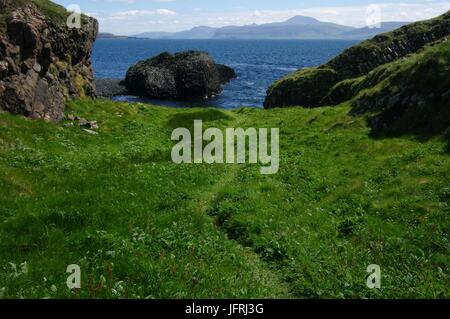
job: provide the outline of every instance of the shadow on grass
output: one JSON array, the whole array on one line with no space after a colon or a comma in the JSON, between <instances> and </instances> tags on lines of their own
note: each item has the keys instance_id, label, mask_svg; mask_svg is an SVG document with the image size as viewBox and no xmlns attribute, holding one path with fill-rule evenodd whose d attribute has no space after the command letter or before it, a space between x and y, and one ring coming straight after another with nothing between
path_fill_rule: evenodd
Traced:
<instances>
[{"instance_id":1,"label":"shadow on grass","mask_svg":"<svg viewBox=\"0 0 450 319\"><path fill-rule=\"evenodd\" d=\"M196 120L202 120L203 123L219 121L222 120L227 121L233 118L222 111L217 109L206 109L204 110L200 110L192 112L188 112L178 113L174 115L168 120L168 124L169 128L173 129L180 128L187 128L191 130L193 129L195 119Z\"/></svg>"},{"instance_id":2,"label":"shadow on grass","mask_svg":"<svg viewBox=\"0 0 450 319\"><path fill-rule=\"evenodd\" d=\"M396 138L408 136L414 137L416 139L421 142L426 142L436 137L442 136L441 137L447 144L444 151L450 155L450 127L446 128L441 126L437 126L433 128L429 127L421 127L423 128L412 127L408 129L399 129L394 126L390 127L382 128L374 126L369 117L367 124L371 129L369 137L373 139L379 140L391 138Z\"/></svg>"},{"instance_id":3,"label":"shadow on grass","mask_svg":"<svg viewBox=\"0 0 450 319\"><path fill-rule=\"evenodd\" d=\"M349 115L354 116L363 116L366 120L366 124L370 129L369 136L370 138L379 140L391 138L412 137L421 142L426 142L436 137L440 137L448 143L445 148L445 152L450 153L450 113L446 106L441 106L435 110L426 112L422 109L414 110L416 109L407 110L396 107L381 109L377 111L367 112L356 112L355 107L350 111Z\"/></svg>"}]
</instances>

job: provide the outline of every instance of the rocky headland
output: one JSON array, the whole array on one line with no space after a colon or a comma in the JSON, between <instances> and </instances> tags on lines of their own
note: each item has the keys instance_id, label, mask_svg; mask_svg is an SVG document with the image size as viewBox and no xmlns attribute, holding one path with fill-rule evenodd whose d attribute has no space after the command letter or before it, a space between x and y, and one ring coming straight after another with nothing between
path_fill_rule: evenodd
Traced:
<instances>
[{"instance_id":1,"label":"rocky headland","mask_svg":"<svg viewBox=\"0 0 450 319\"><path fill-rule=\"evenodd\" d=\"M342 102L328 98L331 89L338 83L344 80L355 78L366 75L371 71L380 66L397 60L421 49L426 45L450 35L450 11L437 18L408 25L389 33L382 34L348 49L327 63L318 67L299 70L276 82L269 88L265 103L266 108L290 106L316 107Z\"/></svg>"},{"instance_id":2,"label":"rocky headland","mask_svg":"<svg viewBox=\"0 0 450 319\"><path fill-rule=\"evenodd\" d=\"M450 93L449 75L450 60L448 52L449 43L447 38L450 34L450 11L437 18L408 25L389 33L382 34L349 49L322 66L300 70L274 83L268 90L264 108L285 107L290 106L313 107L336 105L348 101L353 107L352 114L375 113L369 122L375 131L395 131L399 132L423 130L428 132L441 131L450 124L448 97Z\"/></svg>"}]
</instances>

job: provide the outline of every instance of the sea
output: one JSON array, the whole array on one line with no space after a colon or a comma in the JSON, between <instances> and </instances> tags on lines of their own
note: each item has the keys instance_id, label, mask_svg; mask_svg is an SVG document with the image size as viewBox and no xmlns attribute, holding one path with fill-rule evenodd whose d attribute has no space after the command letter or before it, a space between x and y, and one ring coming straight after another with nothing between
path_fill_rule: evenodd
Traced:
<instances>
[{"instance_id":1,"label":"sea","mask_svg":"<svg viewBox=\"0 0 450 319\"><path fill-rule=\"evenodd\" d=\"M244 106L262 108L268 87L275 81L296 70L323 64L340 53L347 48L355 45L356 41L334 40L162 40L140 39L98 39L94 45L93 56L93 66L96 79L123 79L129 67L140 61L154 56L164 52L174 53L189 50L207 51L217 63L228 65L236 70L238 77L225 86L221 94L213 98L205 100L175 101L166 101L128 96L118 96L113 98L120 101L139 102L178 107L209 106L230 109L239 108Z\"/></svg>"}]
</instances>

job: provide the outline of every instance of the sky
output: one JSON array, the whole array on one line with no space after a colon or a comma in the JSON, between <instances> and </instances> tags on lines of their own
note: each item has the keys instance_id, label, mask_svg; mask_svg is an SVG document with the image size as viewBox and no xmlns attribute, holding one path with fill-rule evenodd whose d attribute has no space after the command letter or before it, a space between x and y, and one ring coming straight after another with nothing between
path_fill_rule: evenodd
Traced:
<instances>
[{"instance_id":1,"label":"sky","mask_svg":"<svg viewBox=\"0 0 450 319\"><path fill-rule=\"evenodd\" d=\"M374 12L378 12L382 21L416 21L431 18L450 10L450 1L439 0L297 0L153 0L53 0L67 7L71 5L78 5L81 11L98 19L100 23L100 32L109 32L119 35L131 35L140 33L161 31L174 32L189 29L196 26L204 26L219 27L231 25L245 25L284 21L296 15L310 16L323 21L358 27L363 27L373 18Z\"/></svg>"}]
</instances>

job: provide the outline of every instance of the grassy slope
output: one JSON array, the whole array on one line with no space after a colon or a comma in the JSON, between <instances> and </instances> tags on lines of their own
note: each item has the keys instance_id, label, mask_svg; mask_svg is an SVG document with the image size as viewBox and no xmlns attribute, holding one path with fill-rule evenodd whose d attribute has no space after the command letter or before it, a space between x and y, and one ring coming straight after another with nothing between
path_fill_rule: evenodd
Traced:
<instances>
[{"instance_id":1,"label":"grassy slope","mask_svg":"<svg viewBox=\"0 0 450 319\"><path fill-rule=\"evenodd\" d=\"M411 54L401 59L377 67L366 75L355 78L342 81L330 90L335 90L341 86L351 85L351 87L347 89L351 95L342 97L342 100L348 100L358 95L368 95L382 91L386 91L388 87L392 87L390 92L385 95L393 96L402 89L402 83L407 81L408 76L413 78L413 83L408 83L411 87L414 83L416 89L421 91L425 89L429 92L436 88L439 92L448 90L446 81L448 80L446 76L450 66L450 42L447 40L436 42L426 46L415 54ZM420 80L418 73L428 81Z\"/></svg>"},{"instance_id":2,"label":"grassy slope","mask_svg":"<svg viewBox=\"0 0 450 319\"><path fill-rule=\"evenodd\" d=\"M32 1L41 11L49 20L55 23L61 24L65 23L69 14L66 9L66 8L51 1L47 0L32 0Z\"/></svg>"},{"instance_id":3,"label":"grassy slope","mask_svg":"<svg viewBox=\"0 0 450 319\"><path fill-rule=\"evenodd\" d=\"M348 49L325 64L318 67L303 69L294 72L276 81L269 87L267 100L270 107L277 106L296 105L301 104L301 106L312 107L326 105L330 105L329 101L324 99L332 88L338 82L365 75L372 70L386 63L380 58L385 55L392 55L392 51L386 48L404 47L404 42L417 42L417 39L426 38L426 42L417 46L417 50L424 45L434 41L429 35L432 31L438 34L449 34L442 30L448 29L448 25L450 18L450 11L440 16L429 20L416 22L393 31L378 35L371 39L362 42ZM404 56L402 52L400 56L391 57L391 61L395 61ZM273 99L278 105L272 105ZM299 104L299 99L304 102Z\"/></svg>"},{"instance_id":4,"label":"grassy slope","mask_svg":"<svg viewBox=\"0 0 450 319\"><path fill-rule=\"evenodd\" d=\"M354 113L382 113L389 123L389 131L395 133L415 132L429 135L442 132L450 125L450 108L447 95L450 91L450 79L448 75L450 71L450 41L443 41L426 46L423 50L391 63L383 65L375 69L365 76L340 82L330 91L329 98L337 104L350 99ZM392 115L394 108L397 108L397 116ZM418 99L422 100L422 107Z\"/></svg>"},{"instance_id":5,"label":"grassy slope","mask_svg":"<svg viewBox=\"0 0 450 319\"><path fill-rule=\"evenodd\" d=\"M314 103L314 98L327 92L327 96L322 100L321 104L336 105L343 103L352 105L352 114L370 114L374 117L379 117L379 122L385 125L373 125L373 134L385 134L398 135L409 133L428 135L443 133L450 124L450 106L448 102L450 79L448 75L450 71L450 40L435 41L417 52L390 63L379 66L366 75L341 81L328 90L329 85L336 77L336 72L331 69L319 68L304 69L301 73L295 73L283 79L283 85L287 85L285 91L279 93L289 96L297 90L296 86L301 86L303 91L307 92L311 98L305 96L303 100Z\"/></svg>"},{"instance_id":6,"label":"grassy slope","mask_svg":"<svg viewBox=\"0 0 450 319\"><path fill-rule=\"evenodd\" d=\"M70 110L78 115L99 120L101 127L99 136L93 136L75 129L0 113L0 293L5 297L279 297L449 297L449 186L450 161L445 142L439 137L422 143L412 137L371 140L363 119L348 117L349 106L312 109L280 109L267 111L248 109L236 111L173 109L99 101L77 101L70 103ZM276 176L260 176L257 166L175 165L170 162L170 133L174 127L191 126L194 119L203 119L207 126L230 127L281 127L281 170ZM73 262L82 266L83 288L72 296L65 286L65 267ZM381 291L370 291L365 286L366 266L372 263L381 264L383 279Z\"/></svg>"},{"instance_id":7,"label":"grassy slope","mask_svg":"<svg viewBox=\"0 0 450 319\"><path fill-rule=\"evenodd\" d=\"M65 23L69 15L68 11L64 7L53 2L48 0L31 0L42 13L53 23L61 25ZM10 0L10 2L5 10L0 13L0 33L4 32L7 20L10 14L13 9L24 5L29 3L29 0ZM82 19L86 19L86 16L82 15Z\"/></svg>"}]
</instances>

